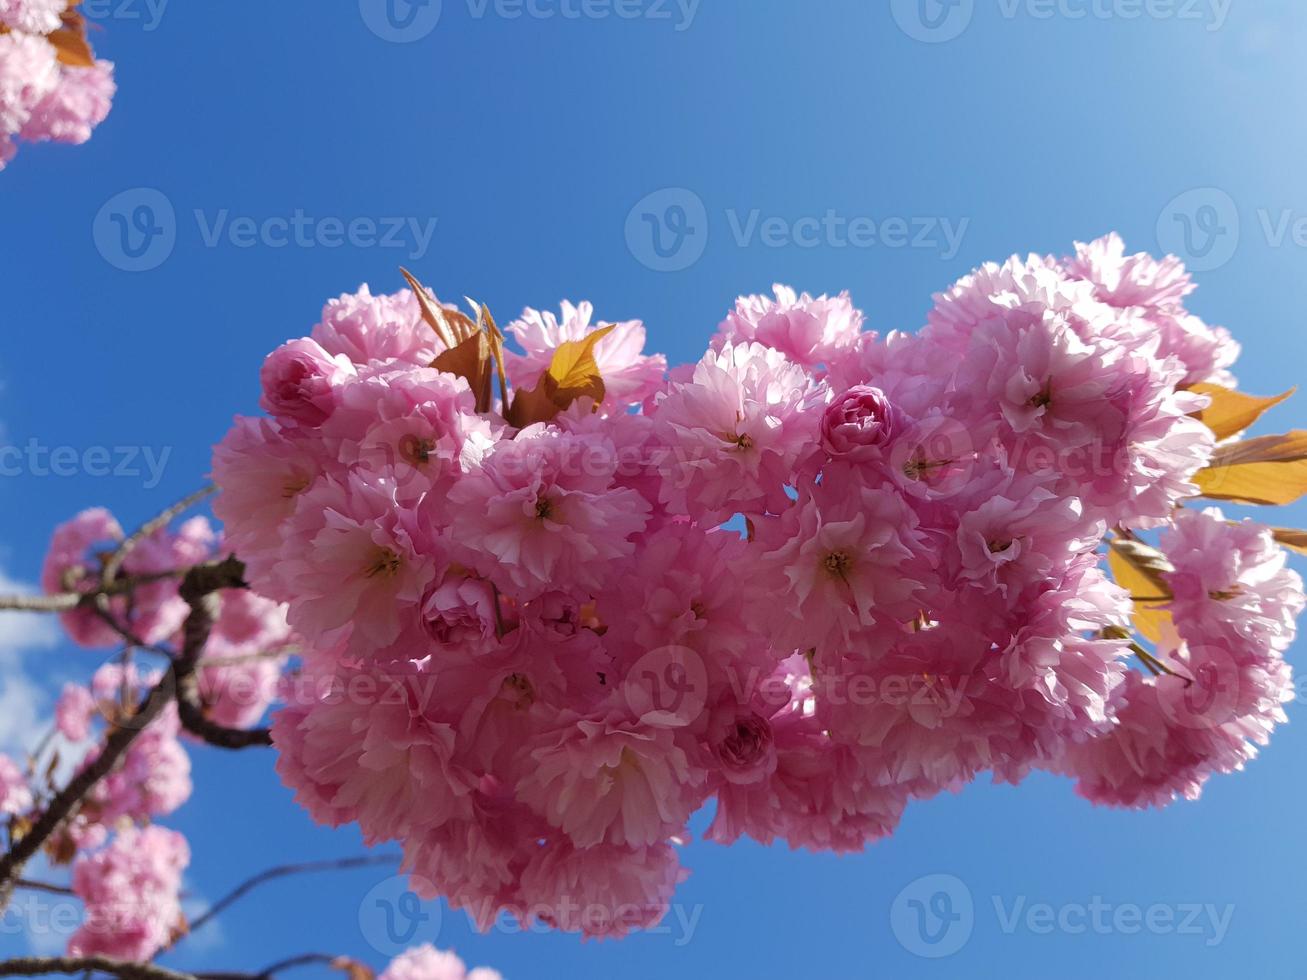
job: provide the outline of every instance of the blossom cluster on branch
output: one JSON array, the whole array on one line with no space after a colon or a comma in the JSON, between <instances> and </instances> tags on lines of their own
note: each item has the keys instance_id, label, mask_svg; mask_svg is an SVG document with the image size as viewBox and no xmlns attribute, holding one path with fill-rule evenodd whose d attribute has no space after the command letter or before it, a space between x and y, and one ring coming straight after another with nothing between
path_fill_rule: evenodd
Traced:
<instances>
[{"instance_id":1,"label":"blossom cluster on branch","mask_svg":"<svg viewBox=\"0 0 1307 980\"><path fill-rule=\"evenodd\" d=\"M181 505L128 536L106 510L87 510L55 531L42 577L46 596L9 599L6 608L55 612L77 645L121 649L86 685L68 684L55 709L61 759L0 760L0 805L11 847L0 859L0 909L35 851L66 865L87 914L62 963L146 963L186 934L177 891L190 854L185 839L158 824L191 795L188 741L230 749L273 743L280 775L317 822L358 825L368 843L399 842L413 890L465 910L483 928L505 914L594 938L618 937L659 922L686 873L678 855L692 813L714 804L707 837L849 853L893 832L906 807L986 775L1012 784L1039 770L1068 776L1092 804L1148 808L1198 796L1209 777L1242 768L1282 721L1293 688L1286 656L1305 597L1285 550L1307 550L1307 532L1231 519L1209 503L1285 505L1307 493L1307 433L1244 437L1279 401L1236 391L1234 339L1185 310L1192 283L1179 261L1132 254L1112 235L1060 258L1033 256L983 266L937 296L924 330L876 335L846 295L814 297L785 288L737 300L698 363L674 368L645 351L642 323L598 321L588 303L524 315L501 331L487 308L445 305L410 275L408 291L332 300L312 334L274 350L262 369L264 417L240 417L213 455L221 535L202 517L173 526ZM383 975L398 980L493 977L429 946L399 957ZM274 869L215 905L199 924L268 876L323 868L313 864ZM371 975L352 961L309 956L350 972ZM278 701L270 732L255 727Z\"/></svg>"},{"instance_id":2,"label":"blossom cluster on branch","mask_svg":"<svg viewBox=\"0 0 1307 980\"><path fill-rule=\"evenodd\" d=\"M85 18L77 9L82 0L0 0L0 171L17 152L16 140L83 143L90 139L93 129L107 117L115 90L112 63L95 58L87 39Z\"/></svg>"},{"instance_id":3,"label":"blossom cluster on branch","mask_svg":"<svg viewBox=\"0 0 1307 980\"><path fill-rule=\"evenodd\" d=\"M1284 716L1291 675L1284 659L1304 597L1280 544L1302 547L1302 534L1234 520L1191 499L1286 504L1306 492L1307 433L1237 439L1273 403L1233 389L1234 340L1184 308L1193 283L1178 260L1128 254L1114 235L1060 258L1033 256L983 266L939 295L923 331L875 335L847 295L813 297L785 288L738 300L699 363L667 370L638 321L596 322L589 304L526 314L502 332L484 305L465 315L409 278L410 291L376 297L367 289L331 302L311 335L277 349L262 368L264 418L240 418L215 453L216 511L257 592L283 604L304 648L273 725L279 772L317 822L358 825L369 842L399 841L415 888L466 910L484 927L505 912L594 937L620 936L659 921L684 874L677 852L692 813L715 800L709 837L850 852L893 832L906 806L984 775L1015 783L1037 769L1066 774L1092 803L1146 807L1197 796L1207 777L1241 768Z\"/></svg>"}]
</instances>

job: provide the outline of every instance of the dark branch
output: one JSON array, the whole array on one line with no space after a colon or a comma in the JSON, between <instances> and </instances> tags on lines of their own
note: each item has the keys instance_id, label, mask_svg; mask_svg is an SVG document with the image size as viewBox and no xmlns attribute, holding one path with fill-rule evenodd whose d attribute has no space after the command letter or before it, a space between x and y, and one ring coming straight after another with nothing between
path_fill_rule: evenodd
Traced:
<instances>
[{"instance_id":1,"label":"dark branch","mask_svg":"<svg viewBox=\"0 0 1307 980\"><path fill-rule=\"evenodd\" d=\"M69 896L76 894L70 887L57 885L25 879L19 879L16 883L17 889Z\"/></svg>"},{"instance_id":2,"label":"dark branch","mask_svg":"<svg viewBox=\"0 0 1307 980\"><path fill-rule=\"evenodd\" d=\"M270 980L281 972L298 967L323 964L334 967L342 961L340 957L319 953L309 953L283 960L269 966L257 973L243 973L223 972L201 973L196 975L196 980Z\"/></svg>"},{"instance_id":3,"label":"dark branch","mask_svg":"<svg viewBox=\"0 0 1307 980\"><path fill-rule=\"evenodd\" d=\"M102 581L108 584L114 583L125 562L135 547L155 533L166 526L183 513L216 492L216 487L210 485L190 495L162 512L139 527L132 535L125 539L105 563Z\"/></svg>"},{"instance_id":4,"label":"dark branch","mask_svg":"<svg viewBox=\"0 0 1307 980\"><path fill-rule=\"evenodd\" d=\"M17 880L26 864L76 810L97 783L111 772L141 732L151 724L174 699L180 687L175 681L188 671L192 676L209 636L217 606L216 589L244 586L242 564L233 557L222 561L195 566L187 572L180 586L180 593L192 608L184 624L182 649L176 661L177 677L167 673L138 705L129 726L111 729L99 755L54 796L29 831L16 841L0 859L0 912L7 908Z\"/></svg>"},{"instance_id":5,"label":"dark branch","mask_svg":"<svg viewBox=\"0 0 1307 980\"><path fill-rule=\"evenodd\" d=\"M190 932L194 933L251 891L263 884L282 877L305 873L314 873L383 865L398 864L399 855L372 855L351 858L300 863L277 867L263 872L245 881L190 923Z\"/></svg>"},{"instance_id":6,"label":"dark branch","mask_svg":"<svg viewBox=\"0 0 1307 980\"><path fill-rule=\"evenodd\" d=\"M11 976L40 976L54 974L88 974L96 972L103 973L125 980L195 980L194 975L176 972L165 968L148 964L121 961L103 957L29 957L0 961L0 977Z\"/></svg>"},{"instance_id":7,"label":"dark branch","mask_svg":"<svg viewBox=\"0 0 1307 980\"><path fill-rule=\"evenodd\" d=\"M179 578L185 570L169 570L162 572L143 574L117 579L111 584L102 583L95 589L85 592L69 592L46 595L18 595L0 596L0 611L20 611L50 613L68 612L81 606L92 606L104 596L113 597L129 593L137 587L164 580Z\"/></svg>"},{"instance_id":8,"label":"dark branch","mask_svg":"<svg viewBox=\"0 0 1307 980\"><path fill-rule=\"evenodd\" d=\"M244 565L232 555L222 561L194 568L181 585L180 593L190 606L191 612L183 629L182 653L174 660L179 718L184 728L210 745L231 750L272 745L271 732L266 729L245 730L228 728L213 722L205 715L199 688L198 668L208 637L220 610L218 592L224 589L240 589L248 587L244 580Z\"/></svg>"}]
</instances>

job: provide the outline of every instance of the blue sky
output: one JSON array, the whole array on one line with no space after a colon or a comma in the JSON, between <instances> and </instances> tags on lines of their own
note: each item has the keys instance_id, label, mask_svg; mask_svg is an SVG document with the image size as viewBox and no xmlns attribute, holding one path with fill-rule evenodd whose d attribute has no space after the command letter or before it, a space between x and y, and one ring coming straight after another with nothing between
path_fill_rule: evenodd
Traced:
<instances>
[{"instance_id":1,"label":"blue sky","mask_svg":"<svg viewBox=\"0 0 1307 980\"><path fill-rule=\"evenodd\" d=\"M97 0L98 48L119 65L115 112L86 147L26 147L0 179L0 275L6 298L0 335L0 443L75 450L74 475L58 476L28 453L0 479L0 567L9 579L34 580L50 528L80 508L103 503L133 524L200 484L231 415L255 409L260 359L279 342L308 331L326 298L354 288L399 289L402 263L447 296L476 295L504 319L522 308L590 298L603 318L641 317L673 363L696 358L733 296L784 281L812 291L850 289L876 329L919 327L935 292L979 262L1025 251L1053 251L1117 228L1134 248L1181 250L1202 269L1194 310L1233 329L1246 348L1237 372L1247 390L1268 395L1300 382L1307 349L1307 182L1307 67L1301 57L1307 12L1297 0L821 0L449 0L411 8L404 0L178 3ZM428 907L419 932L513 978L814 977L1048 976L1301 977L1297 935L1307 848L1301 833L1307 729L1296 704L1289 724L1248 772L1213 782L1201 802L1147 815L1092 810L1052 777L1012 789L984 785L912 808L895 838L855 858L692 843L684 857L693 872L663 933L599 945L570 937L472 932L463 916ZM315 828L278 784L269 754L196 751L196 796L171 820L195 845L189 886L211 898L267 865L361 853L356 834ZM382 965L388 953L375 902L397 886L375 869L270 884L167 958L183 968L255 968L304 951L342 952ZM24 736L62 679L89 676L100 657L56 648L31 621L0 623L0 737ZM0 954L63 942L45 907L0 921ZM925 958L903 909L940 893L955 924ZM1304 425L1307 402L1280 408L1271 424ZM1307 525L1302 505L1274 519Z\"/></svg>"}]
</instances>

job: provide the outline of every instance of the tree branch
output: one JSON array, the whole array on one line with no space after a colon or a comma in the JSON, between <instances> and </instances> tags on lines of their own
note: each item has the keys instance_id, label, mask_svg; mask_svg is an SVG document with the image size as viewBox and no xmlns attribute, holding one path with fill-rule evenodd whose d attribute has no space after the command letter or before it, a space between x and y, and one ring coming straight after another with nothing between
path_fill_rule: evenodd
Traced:
<instances>
[{"instance_id":1,"label":"tree branch","mask_svg":"<svg viewBox=\"0 0 1307 980\"><path fill-rule=\"evenodd\" d=\"M183 513L216 492L217 488L213 484L193 493L160 513L142 525L130 536L124 540L106 562L101 578L106 584L114 584L126 560L138 544L169 524Z\"/></svg>"},{"instance_id":2,"label":"tree branch","mask_svg":"<svg viewBox=\"0 0 1307 980\"><path fill-rule=\"evenodd\" d=\"M51 894L70 896L75 894L71 887L57 885L20 878L16 883L16 889L35 891Z\"/></svg>"},{"instance_id":3,"label":"tree branch","mask_svg":"<svg viewBox=\"0 0 1307 980\"><path fill-rule=\"evenodd\" d=\"M38 976L54 974L89 974L95 972L105 973L123 980L195 980L194 975L176 972L156 965L121 961L99 956L87 957L36 957L18 958L0 962L0 977L11 976Z\"/></svg>"},{"instance_id":4,"label":"tree branch","mask_svg":"<svg viewBox=\"0 0 1307 980\"><path fill-rule=\"evenodd\" d=\"M111 584L101 583L99 587L89 592L69 592L44 595L18 595L0 596L0 611L19 611L49 613L67 612L84 605L91 605L104 596L116 596L126 594L139 586L181 576L185 570L169 570L163 572L151 573L115 579Z\"/></svg>"},{"instance_id":5,"label":"tree branch","mask_svg":"<svg viewBox=\"0 0 1307 980\"><path fill-rule=\"evenodd\" d=\"M313 873L373 866L398 864L399 855L369 855L360 857L299 863L272 868L249 879L238 886L190 923L190 932L193 933L205 925L230 906L260 885L279 878L304 873Z\"/></svg>"},{"instance_id":6,"label":"tree branch","mask_svg":"<svg viewBox=\"0 0 1307 980\"><path fill-rule=\"evenodd\" d=\"M220 609L217 593L223 589L248 587L244 580L244 565L233 555L222 561L193 569L182 583L180 593L190 606L191 612L183 629L182 651L174 661L179 717L185 729L213 746L232 750L273 745L269 729L232 729L216 724L204 715L199 688L198 668L209 635Z\"/></svg>"},{"instance_id":7,"label":"tree branch","mask_svg":"<svg viewBox=\"0 0 1307 980\"><path fill-rule=\"evenodd\" d=\"M17 880L26 864L75 811L86 796L116 765L142 731L150 725L175 698L182 685L166 674L140 703L129 726L113 728L106 738L101 753L54 796L29 831L16 841L0 859L0 913L9 905ZM192 609L183 626L183 645L176 661L178 682L187 670L192 676L207 641L217 609L216 591L223 588L244 587L242 564L232 556L225 560L196 566L188 570L180 586L180 593Z\"/></svg>"},{"instance_id":8,"label":"tree branch","mask_svg":"<svg viewBox=\"0 0 1307 980\"><path fill-rule=\"evenodd\" d=\"M296 967L323 964L334 967L341 961L340 957L322 953L308 953L277 962L257 973L241 973L225 972L203 973L197 974L195 980L271 980L276 974Z\"/></svg>"}]
</instances>

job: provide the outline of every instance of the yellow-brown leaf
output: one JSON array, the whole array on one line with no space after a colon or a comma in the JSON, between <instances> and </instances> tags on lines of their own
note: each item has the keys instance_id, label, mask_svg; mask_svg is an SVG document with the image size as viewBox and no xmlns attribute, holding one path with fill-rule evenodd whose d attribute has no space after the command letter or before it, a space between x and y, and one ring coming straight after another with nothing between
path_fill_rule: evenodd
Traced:
<instances>
[{"instance_id":1,"label":"yellow-brown leaf","mask_svg":"<svg viewBox=\"0 0 1307 980\"><path fill-rule=\"evenodd\" d=\"M86 36L86 25L84 17L70 7L62 16L62 23L59 29L47 36L47 40L55 47L59 61L63 64L75 67L93 67L96 63L94 54Z\"/></svg>"},{"instance_id":2,"label":"yellow-brown leaf","mask_svg":"<svg viewBox=\"0 0 1307 980\"><path fill-rule=\"evenodd\" d=\"M406 269L401 266L400 270L417 299L424 320L433 330L438 338L448 350L456 347L474 334L478 329L476 324L468 317L460 312L446 309L436 302L426 288Z\"/></svg>"},{"instance_id":3,"label":"yellow-brown leaf","mask_svg":"<svg viewBox=\"0 0 1307 980\"><path fill-rule=\"evenodd\" d=\"M1286 548L1301 554L1307 554L1307 531L1288 528L1272 528L1273 534L1276 541Z\"/></svg>"},{"instance_id":4,"label":"yellow-brown leaf","mask_svg":"<svg viewBox=\"0 0 1307 980\"><path fill-rule=\"evenodd\" d=\"M485 332L478 332L436 357L431 366L435 369L457 375L467 380L475 397L478 411L489 411L492 397L492 383L495 373L493 363L494 355L489 337Z\"/></svg>"},{"instance_id":5,"label":"yellow-brown leaf","mask_svg":"<svg viewBox=\"0 0 1307 980\"><path fill-rule=\"evenodd\" d=\"M547 374L557 384L557 396L568 399L568 403L582 396L589 396L597 403L604 398L605 388L594 354L597 344L612 332L616 325L610 325L592 332L580 340L565 342L556 349Z\"/></svg>"},{"instance_id":6,"label":"yellow-brown leaf","mask_svg":"<svg viewBox=\"0 0 1307 980\"><path fill-rule=\"evenodd\" d=\"M1210 466L1196 474L1195 481L1204 497L1250 504L1279 505L1293 503L1307 493L1307 431L1296 430L1287 434L1259 437L1219 447Z\"/></svg>"},{"instance_id":7,"label":"yellow-brown leaf","mask_svg":"<svg viewBox=\"0 0 1307 980\"><path fill-rule=\"evenodd\" d=\"M1173 570L1162 554L1144 544L1129 539L1115 538L1109 543L1108 563L1116 583L1129 592L1134 602L1133 620L1138 631L1155 644L1160 641L1164 625L1172 621L1171 613L1164 608L1173 598L1170 588L1162 574Z\"/></svg>"},{"instance_id":8,"label":"yellow-brown leaf","mask_svg":"<svg viewBox=\"0 0 1307 980\"><path fill-rule=\"evenodd\" d=\"M520 428L539 422L547 422L569 407L579 398L589 397L597 404L604 399L606 391L594 354L595 345L615 329L615 324L595 331L578 341L565 342L556 349L550 366L533 390L517 389L506 417L511 425Z\"/></svg>"},{"instance_id":9,"label":"yellow-brown leaf","mask_svg":"<svg viewBox=\"0 0 1307 980\"><path fill-rule=\"evenodd\" d=\"M341 956L332 961L331 967L345 973L349 980L374 980L375 974L371 968L356 960Z\"/></svg>"},{"instance_id":10,"label":"yellow-brown leaf","mask_svg":"<svg viewBox=\"0 0 1307 980\"><path fill-rule=\"evenodd\" d=\"M1297 389L1292 389L1278 396L1267 398L1253 396L1212 384L1201 383L1189 387L1192 392L1209 396L1212 404L1194 415L1212 430L1218 439L1225 439L1244 431L1253 425L1263 414L1293 395Z\"/></svg>"}]
</instances>

